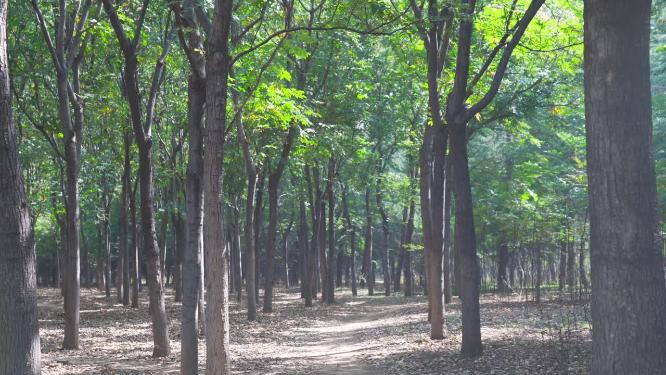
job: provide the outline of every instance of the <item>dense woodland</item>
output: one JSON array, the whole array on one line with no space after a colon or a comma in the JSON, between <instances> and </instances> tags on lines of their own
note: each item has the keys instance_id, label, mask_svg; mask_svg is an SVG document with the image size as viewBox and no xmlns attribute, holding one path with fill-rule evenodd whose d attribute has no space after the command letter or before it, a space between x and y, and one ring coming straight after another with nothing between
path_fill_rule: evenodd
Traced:
<instances>
[{"instance_id":1,"label":"dense woodland","mask_svg":"<svg viewBox=\"0 0 666 375\"><path fill-rule=\"evenodd\" d=\"M541 373L666 374L666 283L664 279L666 184L666 4L657 0L309 0L0 0L0 374L129 373L350 373ZM264 349L308 352L307 345L284 342L317 325L330 327L325 347L309 363L291 362L274 353L269 360L252 362ZM115 339L138 354L139 361L103 351L93 367L84 367L91 350L102 351ZM363 339L386 339L372 356L364 357ZM353 324L364 325L364 331L339 339ZM117 339L125 326L144 333ZM524 336L508 329L513 323L527 327ZM311 345L323 345L322 335L310 333ZM396 345L395 357L380 354ZM403 359L409 345L421 345Z\"/></svg>"}]
</instances>

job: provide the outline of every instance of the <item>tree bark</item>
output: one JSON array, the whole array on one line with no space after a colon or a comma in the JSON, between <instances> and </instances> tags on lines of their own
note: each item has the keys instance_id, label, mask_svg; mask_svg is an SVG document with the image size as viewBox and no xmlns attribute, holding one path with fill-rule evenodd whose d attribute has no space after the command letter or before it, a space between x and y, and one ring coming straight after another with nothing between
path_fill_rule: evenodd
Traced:
<instances>
[{"instance_id":1,"label":"tree bark","mask_svg":"<svg viewBox=\"0 0 666 375\"><path fill-rule=\"evenodd\" d=\"M374 295L374 277L373 248L373 243L372 212L370 202L370 189L367 187L365 194L366 227L364 245L364 261L366 284L367 282L368 295Z\"/></svg>"},{"instance_id":2,"label":"tree bark","mask_svg":"<svg viewBox=\"0 0 666 375\"><path fill-rule=\"evenodd\" d=\"M344 185L342 193L342 203L343 215L345 219L347 230L350 236L350 267L351 287L353 296L357 296L356 262L356 249L357 245L356 240L356 230L351 218L349 210L347 192L347 187Z\"/></svg>"},{"instance_id":3,"label":"tree bark","mask_svg":"<svg viewBox=\"0 0 666 375\"><path fill-rule=\"evenodd\" d=\"M388 216L385 211L383 201L383 197L378 183L376 197L377 205L382 221L383 244L382 259L382 271L384 275L384 282L385 296L391 296L391 281L390 262L389 239L390 233L388 223Z\"/></svg>"},{"instance_id":4,"label":"tree bark","mask_svg":"<svg viewBox=\"0 0 666 375\"><path fill-rule=\"evenodd\" d=\"M567 261L567 244L565 240L562 240L560 244L559 270L558 281L558 288L561 293L563 291L566 283Z\"/></svg>"},{"instance_id":5,"label":"tree bark","mask_svg":"<svg viewBox=\"0 0 666 375\"><path fill-rule=\"evenodd\" d=\"M221 375L230 374L231 369L230 361L228 283L228 248L225 244L223 214L224 201L223 186L223 168L229 69L230 65L229 44L229 37L233 8L233 0L215 0L214 15L206 49L206 129L204 165L204 240L206 271L206 310L206 347L207 351L206 373L210 375ZM249 301L254 300L254 295L249 293Z\"/></svg>"},{"instance_id":6,"label":"tree bark","mask_svg":"<svg viewBox=\"0 0 666 375\"><path fill-rule=\"evenodd\" d=\"M170 47L169 37L165 39L162 48L162 52L156 62L146 105L145 120L141 112L142 97L139 87L138 75L139 71L137 49L138 39L141 33L142 22L138 22L134 34L135 41L127 38L121 21L111 0L103 0L103 4L119 43L124 57L124 85L136 141L139 151L139 161L140 211L142 225L143 249L146 257L147 273L146 277L149 290L150 310L154 345L153 356L158 357L168 356L170 352L168 325L164 301L164 292L161 277L155 226L154 199L154 188L152 168L152 143L151 128L155 104L164 75L164 69L165 59ZM145 14L149 1L145 1L141 13Z\"/></svg>"},{"instance_id":7,"label":"tree bark","mask_svg":"<svg viewBox=\"0 0 666 375\"><path fill-rule=\"evenodd\" d=\"M508 249L508 245L505 243L501 243L498 249L497 258L498 271L497 272L497 291L500 293L504 293L508 291L507 284L507 274L508 256L509 258Z\"/></svg>"},{"instance_id":8,"label":"tree bark","mask_svg":"<svg viewBox=\"0 0 666 375\"><path fill-rule=\"evenodd\" d=\"M266 268L264 292L263 311L268 313L272 312L273 289L274 279L275 257L276 241L278 218L278 193L280 181L288 162L288 158L295 138L297 133L297 128L294 126L290 126L287 136L283 145L282 152L275 170L269 173L268 182L269 208L269 221L266 248Z\"/></svg>"},{"instance_id":9,"label":"tree bark","mask_svg":"<svg viewBox=\"0 0 666 375\"><path fill-rule=\"evenodd\" d=\"M666 366L666 294L657 209L654 151L652 141L652 121L650 79L650 25L651 1L587 0L584 8L585 56L585 90L587 145L592 281L592 374L662 374Z\"/></svg>"},{"instance_id":10,"label":"tree bark","mask_svg":"<svg viewBox=\"0 0 666 375\"><path fill-rule=\"evenodd\" d=\"M37 300L36 258L34 237L22 174L11 103L9 67L7 48L7 0L0 0L0 124L1 128L0 147L0 219L2 226L0 238L0 374L39 374L41 370L41 360Z\"/></svg>"},{"instance_id":11,"label":"tree bark","mask_svg":"<svg viewBox=\"0 0 666 375\"><path fill-rule=\"evenodd\" d=\"M130 180L131 172L130 156L131 138L131 134L127 131L124 135L124 156L122 185L122 196L120 212L120 243L119 250L121 254L121 261L123 265L122 281L123 285L123 289L122 302L124 306L130 306L130 245L129 247L130 228L128 224L129 208L129 199L131 188Z\"/></svg>"}]
</instances>

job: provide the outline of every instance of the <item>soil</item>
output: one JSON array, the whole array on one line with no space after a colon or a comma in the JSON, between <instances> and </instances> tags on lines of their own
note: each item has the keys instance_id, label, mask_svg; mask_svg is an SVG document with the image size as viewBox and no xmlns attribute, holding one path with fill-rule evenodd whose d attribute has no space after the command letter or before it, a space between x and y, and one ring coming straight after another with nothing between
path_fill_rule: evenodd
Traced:
<instances>
[{"instance_id":1,"label":"soil","mask_svg":"<svg viewBox=\"0 0 666 375\"><path fill-rule=\"evenodd\" d=\"M444 340L430 341L426 297L382 296L368 296L362 292L359 297L352 297L348 290L340 289L336 293L337 303L329 306L318 303L312 308L304 308L297 290L277 290L273 314L260 313L256 322L246 322L244 305L233 301L230 309L232 368L233 374L338 374L361 375L388 374L585 374L588 370L591 345L588 304L569 302L564 296L551 295L549 300L537 305L518 295L481 295L482 334L485 354L478 358L466 358L460 355L460 302L456 299L446 307L447 336ZM175 302L170 289L167 298L172 354L167 358L152 359L152 342L146 295L142 295L142 303L139 309L128 308L105 298L103 293L94 289L82 289L81 312L80 351L65 351L60 349L63 331L62 299L57 289L40 289L39 304L44 374L179 374L181 304ZM200 372L204 373L205 349L203 338L199 344Z\"/></svg>"}]
</instances>

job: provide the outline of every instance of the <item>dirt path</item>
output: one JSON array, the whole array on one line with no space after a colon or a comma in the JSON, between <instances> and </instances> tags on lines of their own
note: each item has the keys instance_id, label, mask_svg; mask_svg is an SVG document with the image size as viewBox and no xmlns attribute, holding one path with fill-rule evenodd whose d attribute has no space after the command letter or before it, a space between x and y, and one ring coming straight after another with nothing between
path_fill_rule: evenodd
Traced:
<instances>
[{"instance_id":1,"label":"dirt path","mask_svg":"<svg viewBox=\"0 0 666 375\"><path fill-rule=\"evenodd\" d=\"M329 306L317 303L311 308L304 308L298 293L280 291L275 297L274 314L260 313L256 322L248 322L244 305L233 302L230 309L232 373L245 375L278 374L330 375L335 374L363 375L388 374L579 374L586 373L589 356L589 327L585 327L581 307L548 302L536 307L512 297L483 296L481 313L485 350L482 358L470 359L460 357L460 305L456 303L447 306L446 318L448 335L444 341L430 341L424 297L351 296L348 291L337 291L337 303ZM44 375L89 374L137 375L142 374L179 374L181 305L174 302L172 293L167 295L167 312L170 319L170 333L172 353L169 357L157 359L151 357L152 343L147 301L143 297L140 309L129 309L107 300L97 290L83 290L81 314L81 351L60 351L63 323L61 296L56 289L41 289L39 298L43 367ZM203 338L199 346L200 374L205 372L205 348Z\"/></svg>"}]
</instances>

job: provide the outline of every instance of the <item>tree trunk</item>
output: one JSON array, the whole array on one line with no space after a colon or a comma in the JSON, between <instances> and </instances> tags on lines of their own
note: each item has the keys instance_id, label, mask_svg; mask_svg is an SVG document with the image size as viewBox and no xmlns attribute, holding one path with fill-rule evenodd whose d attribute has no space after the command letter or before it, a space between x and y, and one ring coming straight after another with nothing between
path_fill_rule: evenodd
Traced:
<instances>
[{"instance_id":1,"label":"tree trunk","mask_svg":"<svg viewBox=\"0 0 666 375\"><path fill-rule=\"evenodd\" d=\"M650 1L589 0L585 2L585 91L587 143L592 282L592 374L662 374L666 366L666 321L666 294L657 209L654 151L652 141L652 124L650 78Z\"/></svg>"},{"instance_id":2,"label":"tree trunk","mask_svg":"<svg viewBox=\"0 0 666 375\"><path fill-rule=\"evenodd\" d=\"M364 245L364 263L366 283L367 283L368 295L374 295L374 274L373 253L372 255L373 247L372 212L370 202L370 189L367 187L365 194L366 227Z\"/></svg>"},{"instance_id":3,"label":"tree trunk","mask_svg":"<svg viewBox=\"0 0 666 375\"><path fill-rule=\"evenodd\" d=\"M123 266L122 280L123 288L122 302L124 306L130 306L130 247L129 245L130 229L128 224L129 206L129 199L131 188L130 180L131 172L130 155L131 139L131 135L128 131L124 136L124 158L122 184L122 196L120 212L120 244L119 249Z\"/></svg>"},{"instance_id":4,"label":"tree trunk","mask_svg":"<svg viewBox=\"0 0 666 375\"><path fill-rule=\"evenodd\" d=\"M335 238L335 201L334 184L337 172L335 159L331 157L328 164L328 170L326 194L328 198L328 242L327 267L328 265L326 284L326 294L323 299L326 303L331 304L335 303L335 277L337 252ZM324 222L325 220L326 216L325 213L322 217Z\"/></svg>"},{"instance_id":5,"label":"tree trunk","mask_svg":"<svg viewBox=\"0 0 666 375\"><path fill-rule=\"evenodd\" d=\"M567 242L564 240L562 240L560 246L559 268L558 285L559 290L561 293L564 289L566 282L567 260Z\"/></svg>"},{"instance_id":6,"label":"tree trunk","mask_svg":"<svg viewBox=\"0 0 666 375\"><path fill-rule=\"evenodd\" d=\"M136 206L136 193L138 181L136 177L134 187L131 192L129 197L130 215L130 243L131 277L131 308L139 308L139 290L141 282L139 271L139 254L138 247L139 241L138 234Z\"/></svg>"},{"instance_id":7,"label":"tree trunk","mask_svg":"<svg viewBox=\"0 0 666 375\"><path fill-rule=\"evenodd\" d=\"M105 192L102 199L104 210L102 224L103 257L105 285L105 294L107 299L110 299L111 295L111 286L112 282L111 269L111 254L110 231L110 207L111 199Z\"/></svg>"},{"instance_id":8,"label":"tree trunk","mask_svg":"<svg viewBox=\"0 0 666 375\"><path fill-rule=\"evenodd\" d=\"M265 177L263 171L259 169L255 194L254 217L254 225L253 229L254 241L255 265L255 272L254 276L255 286L255 299L257 304L259 301L259 293L260 279L262 267L260 250L262 245L262 234L264 215L264 204L263 200L265 181Z\"/></svg>"},{"instance_id":9,"label":"tree trunk","mask_svg":"<svg viewBox=\"0 0 666 375\"><path fill-rule=\"evenodd\" d=\"M0 0L0 125L2 134L0 141L0 218L3 228L0 234L0 323L0 374L39 374L41 370L41 360L37 303L36 259L34 238L22 175L11 104L10 83L7 47L7 0Z\"/></svg>"},{"instance_id":10,"label":"tree trunk","mask_svg":"<svg viewBox=\"0 0 666 375\"><path fill-rule=\"evenodd\" d=\"M452 289L451 270L452 266L451 245L451 221L452 199L452 180L452 164L448 158L445 163L446 167L445 175L444 208L444 213L443 256L443 273L444 303L446 304L451 303L452 295Z\"/></svg>"},{"instance_id":11,"label":"tree trunk","mask_svg":"<svg viewBox=\"0 0 666 375\"><path fill-rule=\"evenodd\" d=\"M541 300L541 294L542 272L542 253L541 244L537 244L533 245L535 246L536 260L535 258L536 271L535 294L535 302L540 304Z\"/></svg>"},{"instance_id":12,"label":"tree trunk","mask_svg":"<svg viewBox=\"0 0 666 375\"><path fill-rule=\"evenodd\" d=\"M356 262L356 231L351 218L349 210L347 192L347 187L345 186L342 193L342 207L346 225L348 231L350 235L350 267L351 287L353 296L357 296Z\"/></svg>"},{"instance_id":13,"label":"tree trunk","mask_svg":"<svg viewBox=\"0 0 666 375\"><path fill-rule=\"evenodd\" d=\"M498 248L497 259L498 264L497 279L497 291L500 293L504 293L508 291L507 284L507 267L509 254L508 253L508 246L506 243L502 243Z\"/></svg>"},{"instance_id":14,"label":"tree trunk","mask_svg":"<svg viewBox=\"0 0 666 375\"><path fill-rule=\"evenodd\" d=\"M416 207L416 201L412 198L410 203L407 224L406 231L404 239L404 246L406 247L405 256L403 263L404 274L405 292L405 296L408 297L413 295L413 288L414 278L412 270L412 265L411 252L407 247L412 243L412 239L414 230L414 219Z\"/></svg>"},{"instance_id":15,"label":"tree trunk","mask_svg":"<svg viewBox=\"0 0 666 375\"><path fill-rule=\"evenodd\" d=\"M288 242L289 237L293 224L293 216L283 234L282 243L283 247L284 263L285 286L288 290L290 287L290 265L289 267L290 262Z\"/></svg>"},{"instance_id":16,"label":"tree trunk","mask_svg":"<svg viewBox=\"0 0 666 375\"><path fill-rule=\"evenodd\" d=\"M311 283L313 279L313 270L314 262L313 257L308 248L308 228L306 215L305 200L301 199L299 207L299 245L301 252L303 255L303 267L301 267L302 272L301 281L301 288L306 307L312 307L312 290Z\"/></svg>"},{"instance_id":17,"label":"tree trunk","mask_svg":"<svg viewBox=\"0 0 666 375\"><path fill-rule=\"evenodd\" d=\"M382 194L378 183L376 197L378 210L382 219L383 247L382 256L382 271L384 275L384 280L385 296L391 296L391 281L389 245L389 237L390 233L388 223L388 217L384 208Z\"/></svg>"},{"instance_id":18,"label":"tree trunk","mask_svg":"<svg viewBox=\"0 0 666 375\"><path fill-rule=\"evenodd\" d=\"M183 255L187 246L186 239L186 223L182 216L179 212L174 212L172 215L174 225L175 241L174 267L173 274L173 285L175 293L175 302L182 302L182 267Z\"/></svg>"},{"instance_id":19,"label":"tree trunk","mask_svg":"<svg viewBox=\"0 0 666 375\"><path fill-rule=\"evenodd\" d=\"M454 245L458 250L461 262L461 285L460 292L462 303L462 354L470 356L479 356L482 352L480 325L479 296L479 269L476 250L476 242L473 218L473 208L469 170L466 136L466 123L455 123L450 125L451 129L451 154L453 173L453 192L456 198L455 217L455 238Z\"/></svg>"},{"instance_id":20,"label":"tree trunk","mask_svg":"<svg viewBox=\"0 0 666 375\"><path fill-rule=\"evenodd\" d=\"M207 354L206 371L207 375L225 375L231 373L229 333L228 271L228 249L225 245L223 215L224 202L223 185L224 136L226 128L227 97L230 60L229 51L229 36L233 7L233 0L215 0L214 17L208 39L206 54L206 130L204 162L204 228L205 269L206 291L206 350ZM251 230L245 234L252 238ZM254 300L254 295L250 293L250 301ZM248 200L251 200L253 194L249 194Z\"/></svg>"}]
</instances>

